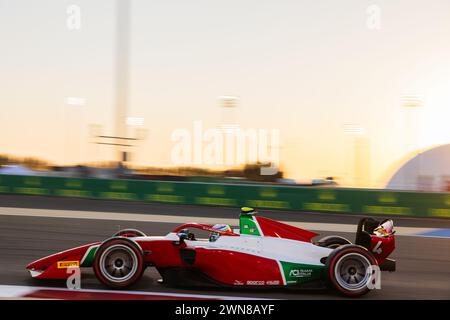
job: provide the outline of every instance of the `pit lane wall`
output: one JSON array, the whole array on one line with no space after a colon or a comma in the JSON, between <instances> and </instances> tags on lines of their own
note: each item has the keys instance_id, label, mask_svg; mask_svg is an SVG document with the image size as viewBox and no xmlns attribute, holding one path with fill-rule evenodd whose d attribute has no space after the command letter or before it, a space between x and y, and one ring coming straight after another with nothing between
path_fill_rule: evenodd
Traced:
<instances>
[{"instance_id":1,"label":"pit lane wall","mask_svg":"<svg viewBox=\"0 0 450 320\"><path fill-rule=\"evenodd\" d=\"M395 216L396 215L409 216L450 218L450 193L435 193L358 189L334 188L320 188L288 186L225 184L193 182L181 182L125 180L91 179L33 176L0 175L0 194L15 194L49 196L89 198L112 200L123 200L157 202L180 204L224 206L234 207L249 206L261 209L289 210L315 212L327 212L347 214L371 214Z\"/></svg>"}]
</instances>

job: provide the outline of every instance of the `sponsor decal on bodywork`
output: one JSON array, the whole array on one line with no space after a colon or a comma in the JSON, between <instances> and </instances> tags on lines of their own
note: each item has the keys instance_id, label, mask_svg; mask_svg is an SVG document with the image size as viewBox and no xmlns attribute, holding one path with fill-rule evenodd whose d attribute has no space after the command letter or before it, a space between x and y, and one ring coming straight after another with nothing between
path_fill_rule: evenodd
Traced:
<instances>
[{"instance_id":1,"label":"sponsor decal on bodywork","mask_svg":"<svg viewBox=\"0 0 450 320\"><path fill-rule=\"evenodd\" d=\"M320 279L322 273L323 267L322 265L318 265L304 264L295 263L280 261L281 266L284 277L287 285L293 284L297 284L302 283L313 280Z\"/></svg>"},{"instance_id":2,"label":"sponsor decal on bodywork","mask_svg":"<svg viewBox=\"0 0 450 320\"><path fill-rule=\"evenodd\" d=\"M94 245L90 247L89 247L82 259L80 265L81 263L81 267L88 267L92 266L92 265L95 255L96 252L99 247L99 245Z\"/></svg>"},{"instance_id":3,"label":"sponsor decal on bodywork","mask_svg":"<svg viewBox=\"0 0 450 320\"><path fill-rule=\"evenodd\" d=\"M60 269L77 268L79 268L80 264L79 261L58 261L57 264L57 268Z\"/></svg>"},{"instance_id":4,"label":"sponsor decal on bodywork","mask_svg":"<svg viewBox=\"0 0 450 320\"><path fill-rule=\"evenodd\" d=\"M248 280L247 282L246 280L246 285L250 286L254 286L275 285L280 285L280 281L278 280L266 280L268 281L260 280ZM239 283L243 284L242 282Z\"/></svg>"},{"instance_id":5,"label":"sponsor decal on bodywork","mask_svg":"<svg viewBox=\"0 0 450 320\"><path fill-rule=\"evenodd\" d=\"M258 223L254 217L250 215L242 215L240 218L240 233L242 234L258 236L262 236L262 233L259 228Z\"/></svg>"}]
</instances>

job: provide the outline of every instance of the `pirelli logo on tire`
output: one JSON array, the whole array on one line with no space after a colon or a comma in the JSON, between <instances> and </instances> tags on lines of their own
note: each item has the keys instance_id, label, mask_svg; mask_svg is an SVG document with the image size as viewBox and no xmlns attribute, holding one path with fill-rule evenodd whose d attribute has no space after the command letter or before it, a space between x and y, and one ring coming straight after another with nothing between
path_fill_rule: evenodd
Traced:
<instances>
[{"instance_id":1,"label":"pirelli logo on tire","mask_svg":"<svg viewBox=\"0 0 450 320\"><path fill-rule=\"evenodd\" d=\"M58 261L57 264L57 268L60 269L77 268L81 267L79 261Z\"/></svg>"}]
</instances>

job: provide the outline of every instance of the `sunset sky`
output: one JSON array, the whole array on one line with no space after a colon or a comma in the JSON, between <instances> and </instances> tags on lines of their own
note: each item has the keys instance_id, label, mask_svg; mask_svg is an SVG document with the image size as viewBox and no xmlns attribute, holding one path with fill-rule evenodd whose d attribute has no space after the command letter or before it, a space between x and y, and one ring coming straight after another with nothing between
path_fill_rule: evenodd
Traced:
<instances>
[{"instance_id":1,"label":"sunset sky","mask_svg":"<svg viewBox=\"0 0 450 320\"><path fill-rule=\"evenodd\" d=\"M344 132L345 125L351 124L363 128L361 137L369 150L363 160L367 164L365 186L382 186L391 168L413 150L450 142L450 0L347 0L343 1L261 0L163 0L131 0L130 85L128 115L143 118L148 138L133 151L133 164L157 166L171 166L172 132L178 128L192 129L194 121L201 120L206 128L216 127L223 121L218 96L232 95L240 97L235 113L241 128L280 129L280 157L282 170L291 178L302 179L330 176L340 177L350 185L354 179L354 135ZM115 0L59 0L0 0L0 154L37 157L58 163L71 163L110 160L115 157L111 147L89 144L89 125L100 125L102 134L114 134L114 106ZM81 8L81 30L69 30L66 24L70 4ZM402 96L419 96L424 105L414 110L402 107ZM380 9L380 29L370 28L367 23L373 5ZM83 98L84 106L66 105L67 97Z\"/></svg>"}]
</instances>

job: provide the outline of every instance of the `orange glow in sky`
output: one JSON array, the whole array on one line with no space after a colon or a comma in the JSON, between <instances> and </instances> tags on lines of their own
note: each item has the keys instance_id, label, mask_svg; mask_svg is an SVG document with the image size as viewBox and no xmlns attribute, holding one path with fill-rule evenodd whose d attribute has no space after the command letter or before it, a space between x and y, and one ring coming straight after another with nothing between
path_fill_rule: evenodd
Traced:
<instances>
[{"instance_id":1,"label":"orange glow in sky","mask_svg":"<svg viewBox=\"0 0 450 320\"><path fill-rule=\"evenodd\" d=\"M361 152L365 186L383 186L388 169L412 150L450 142L450 40L450 1L435 0L432 5L423 1L377 1L381 13L378 30L369 28L367 9L373 1L351 0L344 7L337 1L236 1L133 1L130 46L130 80L128 115L144 119L147 137L133 152L132 164L155 166L171 166L171 134L175 129L192 127L194 121L201 120L205 127L218 127L224 119L217 97L229 94L240 98L235 115L240 128L280 129L280 162L288 177L302 179L335 176L348 185L355 184L355 152ZM113 148L91 144L91 125L98 125L102 134L114 135L114 1L78 1L81 9L81 29L67 30L67 3L55 0L44 2L19 0L1 4L0 18L4 27L0 28L0 153L38 157L58 163L88 162L115 159ZM401 97L409 93L423 97L423 105L413 111L402 107ZM344 130L346 124L356 124L364 129L361 134L350 134ZM66 104L68 97L82 98L81 106ZM355 151L355 139L362 139L365 150Z\"/></svg>"}]
</instances>

